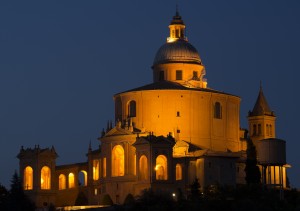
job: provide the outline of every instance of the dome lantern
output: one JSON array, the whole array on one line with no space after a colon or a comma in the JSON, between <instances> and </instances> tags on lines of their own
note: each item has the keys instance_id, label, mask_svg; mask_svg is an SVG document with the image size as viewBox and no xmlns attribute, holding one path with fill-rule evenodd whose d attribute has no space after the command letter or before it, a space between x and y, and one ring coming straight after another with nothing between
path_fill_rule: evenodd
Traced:
<instances>
[{"instance_id":1,"label":"dome lantern","mask_svg":"<svg viewBox=\"0 0 300 211\"><path fill-rule=\"evenodd\" d=\"M177 40L181 39L187 41L187 38L185 36L185 25L178 11L178 7L176 7L176 12L174 17L173 15L173 18L169 26L170 31L170 35L167 39L167 41L168 43L177 41Z\"/></svg>"}]
</instances>

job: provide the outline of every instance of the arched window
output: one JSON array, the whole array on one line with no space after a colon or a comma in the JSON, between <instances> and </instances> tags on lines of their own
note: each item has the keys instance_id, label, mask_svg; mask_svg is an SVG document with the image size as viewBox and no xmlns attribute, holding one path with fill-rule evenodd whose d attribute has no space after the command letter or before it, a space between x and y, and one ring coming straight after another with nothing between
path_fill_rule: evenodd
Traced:
<instances>
[{"instance_id":1,"label":"arched window","mask_svg":"<svg viewBox=\"0 0 300 211\"><path fill-rule=\"evenodd\" d=\"M222 108L220 102L216 102L214 105L214 118L218 119L222 119Z\"/></svg>"},{"instance_id":2,"label":"arched window","mask_svg":"<svg viewBox=\"0 0 300 211\"><path fill-rule=\"evenodd\" d=\"M80 187L81 186L87 186L87 172L83 170L81 170L78 175L78 179Z\"/></svg>"},{"instance_id":3,"label":"arched window","mask_svg":"<svg viewBox=\"0 0 300 211\"><path fill-rule=\"evenodd\" d=\"M129 102L128 107L128 116L131 117L136 117L136 102L133 100Z\"/></svg>"},{"instance_id":4,"label":"arched window","mask_svg":"<svg viewBox=\"0 0 300 211\"><path fill-rule=\"evenodd\" d=\"M142 155L139 160L139 176L140 180L147 180L148 178L148 164L147 157L144 155Z\"/></svg>"},{"instance_id":5,"label":"arched window","mask_svg":"<svg viewBox=\"0 0 300 211\"><path fill-rule=\"evenodd\" d=\"M162 155L158 155L160 156L157 156L156 161L155 172L156 170L156 180L167 180L168 177L167 172L168 171L167 166L167 160L166 156Z\"/></svg>"},{"instance_id":6,"label":"arched window","mask_svg":"<svg viewBox=\"0 0 300 211\"><path fill-rule=\"evenodd\" d=\"M32 190L33 188L33 171L32 167L28 166L24 169L24 180L23 182L24 186L24 190Z\"/></svg>"},{"instance_id":7,"label":"arched window","mask_svg":"<svg viewBox=\"0 0 300 211\"><path fill-rule=\"evenodd\" d=\"M67 189L66 188L66 176L64 174L60 174L59 177L59 190Z\"/></svg>"},{"instance_id":8,"label":"arched window","mask_svg":"<svg viewBox=\"0 0 300 211\"><path fill-rule=\"evenodd\" d=\"M176 164L176 180L182 180L182 166L180 164Z\"/></svg>"},{"instance_id":9,"label":"arched window","mask_svg":"<svg viewBox=\"0 0 300 211\"><path fill-rule=\"evenodd\" d=\"M99 178L99 170L100 164L99 160L93 160L93 180L98 180Z\"/></svg>"},{"instance_id":10,"label":"arched window","mask_svg":"<svg viewBox=\"0 0 300 211\"><path fill-rule=\"evenodd\" d=\"M261 135L262 131L261 128L261 124L258 124L258 135Z\"/></svg>"},{"instance_id":11,"label":"arched window","mask_svg":"<svg viewBox=\"0 0 300 211\"><path fill-rule=\"evenodd\" d=\"M256 124L254 124L253 127L253 135L256 135L257 133L256 129L257 130L256 128Z\"/></svg>"},{"instance_id":12,"label":"arched window","mask_svg":"<svg viewBox=\"0 0 300 211\"><path fill-rule=\"evenodd\" d=\"M124 176L124 150L122 146L121 145L117 145L113 148L112 153L112 176Z\"/></svg>"},{"instance_id":13,"label":"arched window","mask_svg":"<svg viewBox=\"0 0 300 211\"><path fill-rule=\"evenodd\" d=\"M51 189L51 171L49 167L48 166L44 166L41 170L41 189Z\"/></svg>"},{"instance_id":14,"label":"arched window","mask_svg":"<svg viewBox=\"0 0 300 211\"><path fill-rule=\"evenodd\" d=\"M75 186L75 177L73 173L69 173L68 178L68 188L74 188Z\"/></svg>"},{"instance_id":15,"label":"arched window","mask_svg":"<svg viewBox=\"0 0 300 211\"><path fill-rule=\"evenodd\" d=\"M269 136L269 126L270 125L266 124L266 135Z\"/></svg>"}]
</instances>

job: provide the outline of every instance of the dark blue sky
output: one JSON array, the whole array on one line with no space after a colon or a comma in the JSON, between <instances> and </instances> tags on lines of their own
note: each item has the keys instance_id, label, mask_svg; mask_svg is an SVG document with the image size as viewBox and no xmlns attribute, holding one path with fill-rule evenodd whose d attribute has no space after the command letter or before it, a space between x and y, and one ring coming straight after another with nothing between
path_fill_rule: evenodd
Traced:
<instances>
[{"instance_id":1,"label":"dark blue sky","mask_svg":"<svg viewBox=\"0 0 300 211\"><path fill-rule=\"evenodd\" d=\"M168 34L168 25L175 12L176 1L167 0L161 1L114 1L15 1L0 1L0 156L0 182L7 186L14 170L18 168L18 161L16 157L22 144L27 148L38 144L42 147L50 147L54 145L59 155L56 164L63 164L86 161L85 155L90 139L94 148L99 145L97 138L108 120L113 120L114 114L113 94L152 82L151 66L156 52L165 41ZM242 98L240 115L241 119L241 127L247 127L247 111L253 108L259 89L259 84L261 79L266 98L277 116L277 137L287 140L287 160L292 167L288 172L292 186L300 187L299 175L300 169L298 130L300 118L300 102L298 86L300 49L300 1L296 0L283 1L279 0L266 1L256 0L215 0L213 1L179 1L179 10L187 26L187 35L189 40L198 50L207 71L208 86L215 89L240 96Z\"/></svg>"}]
</instances>

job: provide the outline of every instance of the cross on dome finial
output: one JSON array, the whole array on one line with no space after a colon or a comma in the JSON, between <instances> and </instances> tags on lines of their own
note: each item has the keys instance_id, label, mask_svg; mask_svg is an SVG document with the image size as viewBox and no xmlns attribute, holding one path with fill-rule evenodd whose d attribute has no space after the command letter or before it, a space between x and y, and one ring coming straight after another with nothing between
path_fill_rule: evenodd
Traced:
<instances>
[{"instance_id":1,"label":"cross on dome finial","mask_svg":"<svg viewBox=\"0 0 300 211\"><path fill-rule=\"evenodd\" d=\"M176 4L176 11L175 16L179 16L178 8L178 4Z\"/></svg>"}]
</instances>

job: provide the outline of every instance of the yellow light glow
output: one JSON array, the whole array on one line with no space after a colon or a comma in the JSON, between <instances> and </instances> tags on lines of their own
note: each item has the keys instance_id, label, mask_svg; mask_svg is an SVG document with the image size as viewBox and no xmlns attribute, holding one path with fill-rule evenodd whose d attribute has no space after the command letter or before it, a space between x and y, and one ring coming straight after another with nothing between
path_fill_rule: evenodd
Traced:
<instances>
[{"instance_id":1,"label":"yellow light glow","mask_svg":"<svg viewBox=\"0 0 300 211\"><path fill-rule=\"evenodd\" d=\"M167 40L168 43L174 42L178 40L178 38L174 38L168 37Z\"/></svg>"},{"instance_id":2,"label":"yellow light glow","mask_svg":"<svg viewBox=\"0 0 300 211\"><path fill-rule=\"evenodd\" d=\"M49 167L48 166L44 166L41 170L41 189L45 189L47 190L51 189L51 171Z\"/></svg>"},{"instance_id":3,"label":"yellow light glow","mask_svg":"<svg viewBox=\"0 0 300 211\"><path fill-rule=\"evenodd\" d=\"M66 188L66 176L64 174L60 174L59 177L59 190L67 189Z\"/></svg>"},{"instance_id":4,"label":"yellow light glow","mask_svg":"<svg viewBox=\"0 0 300 211\"><path fill-rule=\"evenodd\" d=\"M33 188L33 169L29 166L27 166L24 170L24 180L23 185L24 183L24 189L27 190L32 190Z\"/></svg>"},{"instance_id":5,"label":"yellow light glow","mask_svg":"<svg viewBox=\"0 0 300 211\"><path fill-rule=\"evenodd\" d=\"M157 171L161 165L159 164L155 166L155 171Z\"/></svg>"},{"instance_id":6,"label":"yellow light glow","mask_svg":"<svg viewBox=\"0 0 300 211\"><path fill-rule=\"evenodd\" d=\"M69 188L74 188L75 186L75 177L73 173L69 173L68 178L68 180L69 184L68 182Z\"/></svg>"}]
</instances>

